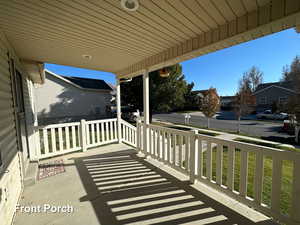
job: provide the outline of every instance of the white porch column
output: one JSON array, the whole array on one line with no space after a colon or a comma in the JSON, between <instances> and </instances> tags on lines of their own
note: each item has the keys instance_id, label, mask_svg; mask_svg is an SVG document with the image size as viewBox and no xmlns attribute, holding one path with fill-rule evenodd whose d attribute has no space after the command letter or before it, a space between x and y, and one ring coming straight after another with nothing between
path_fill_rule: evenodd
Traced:
<instances>
[{"instance_id":1,"label":"white porch column","mask_svg":"<svg viewBox=\"0 0 300 225\"><path fill-rule=\"evenodd\" d=\"M122 138L121 133L122 135L121 128L121 98L120 81L117 77L116 87L117 91L116 101L117 105L117 120L118 132L117 130L118 134L118 142L120 143L122 142Z\"/></svg>"},{"instance_id":2,"label":"white porch column","mask_svg":"<svg viewBox=\"0 0 300 225\"><path fill-rule=\"evenodd\" d=\"M143 140L144 144L143 142L144 149L143 149L145 153L148 153L149 143L149 130L147 126L148 124L149 126L149 73L146 69L143 75L143 98L144 124L144 130L143 134L144 134Z\"/></svg>"}]
</instances>

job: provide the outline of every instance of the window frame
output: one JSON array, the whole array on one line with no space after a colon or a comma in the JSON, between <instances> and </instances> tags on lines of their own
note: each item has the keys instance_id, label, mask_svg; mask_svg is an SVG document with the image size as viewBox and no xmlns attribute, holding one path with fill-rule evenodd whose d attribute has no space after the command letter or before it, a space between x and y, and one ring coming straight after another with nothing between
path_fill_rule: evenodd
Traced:
<instances>
[{"instance_id":1,"label":"window frame","mask_svg":"<svg viewBox=\"0 0 300 225\"><path fill-rule=\"evenodd\" d=\"M264 97L260 97L259 100L259 104L262 105L266 105L267 103L267 98L265 95ZM264 101L261 100L264 99Z\"/></svg>"}]
</instances>

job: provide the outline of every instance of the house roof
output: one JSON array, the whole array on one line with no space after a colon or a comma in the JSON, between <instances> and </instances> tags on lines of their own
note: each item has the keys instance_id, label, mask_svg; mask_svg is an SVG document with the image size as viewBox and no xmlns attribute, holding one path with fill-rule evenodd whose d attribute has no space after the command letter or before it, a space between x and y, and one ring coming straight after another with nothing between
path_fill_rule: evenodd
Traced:
<instances>
[{"instance_id":1,"label":"house roof","mask_svg":"<svg viewBox=\"0 0 300 225\"><path fill-rule=\"evenodd\" d=\"M285 82L277 82L265 83L258 85L258 86L255 91L254 94L257 94L272 87L275 87L285 89L292 92L296 92L295 91L293 82L289 81Z\"/></svg>"},{"instance_id":2,"label":"house roof","mask_svg":"<svg viewBox=\"0 0 300 225\"><path fill-rule=\"evenodd\" d=\"M50 71L46 70L46 75L51 75L61 79L62 80L68 83L70 83L77 87L84 89L93 90L103 90L112 91L112 89L104 80L98 79L85 78L68 76L64 76L56 74Z\"/></svg>"}]
</instances>

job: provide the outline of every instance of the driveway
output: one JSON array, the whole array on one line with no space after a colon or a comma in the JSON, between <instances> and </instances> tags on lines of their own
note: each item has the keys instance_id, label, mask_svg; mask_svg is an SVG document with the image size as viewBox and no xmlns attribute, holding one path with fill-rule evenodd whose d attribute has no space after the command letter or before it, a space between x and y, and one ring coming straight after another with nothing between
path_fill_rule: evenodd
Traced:
<instances>
[{"instance_id":1,"label":"driveway","mask_svg":"<svg viewBox=\"0 0 300 225\"><path fill-rule=\"evenodd\" d=\"M292 143L294 136L282 132L282 122L268 122L252 120L241 120L241 133L253 136L260 137L267 140L280 142L283 143ZM216 117L210 120L210 128L225 131L233 132L237 131L238 123L237 121L226 117L226 119L222 118L218 115L214 116ZM153 118L158 120L167 122L183 124L184 122L184 114L180 113L169 113L165 114L157 114L153 115ZM197 112L198 113L191 113L190 125L198 126L203 127L207 127L207 120L204 116Z\"/></svg>"}]
</instances>

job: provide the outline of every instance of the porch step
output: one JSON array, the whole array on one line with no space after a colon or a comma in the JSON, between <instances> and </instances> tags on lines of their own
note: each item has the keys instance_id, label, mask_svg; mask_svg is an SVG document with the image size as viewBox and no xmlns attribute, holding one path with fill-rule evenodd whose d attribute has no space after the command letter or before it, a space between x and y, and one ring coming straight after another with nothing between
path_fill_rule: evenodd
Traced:
<instances>
[{"instance_id":1,"label":"porch step","mask_svg":"<svg viewBox=\"0 0 300 225\"><path fill-rule=\"evenodd\" d=\"M38 162L30 162L27 170L26 173L24 180L24 187L26 187L34 185L36 182L37 177L38 173Z\"/></svg>"}]
</instances>

